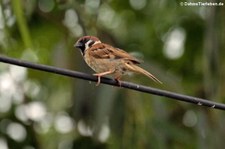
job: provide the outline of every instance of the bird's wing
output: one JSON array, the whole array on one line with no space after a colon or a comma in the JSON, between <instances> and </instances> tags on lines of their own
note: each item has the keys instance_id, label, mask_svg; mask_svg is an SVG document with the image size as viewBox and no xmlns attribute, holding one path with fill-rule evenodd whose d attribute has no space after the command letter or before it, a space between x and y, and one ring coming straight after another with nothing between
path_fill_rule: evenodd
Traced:
<instances>
[{"instance_id":1,"label":"bird's wing","mask_svg":"<svg viewBox=\"0 0 225 149\"><path fill-rule=\"evenodd\" d=\"M115 60L120 59L129 60L136 64L140 64L140 61L136 58L131 55L123 50L118 48L115 48L107 44L101 43L100 43L93 45L89 50L89 54L94 57L100 59L106 59Z\"/></svg>"}]
</instances>

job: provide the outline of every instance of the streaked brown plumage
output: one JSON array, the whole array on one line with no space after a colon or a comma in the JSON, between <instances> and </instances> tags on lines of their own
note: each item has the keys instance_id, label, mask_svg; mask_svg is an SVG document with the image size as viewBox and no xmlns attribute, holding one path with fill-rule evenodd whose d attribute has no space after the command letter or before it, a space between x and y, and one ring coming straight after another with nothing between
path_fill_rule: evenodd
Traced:
<instances>
[{"instance_id":1,"label":"streaked brown plumage","mask_svg":"<svg viewBox=\"0 0 225 149\"><path fill-rule=\"evenodd\" d=\"M85 61L96 73L97 74L93 74L98 77L98 81L96 85L100 85L100 78L105 75L112 75L118 82L120 85L120 80L123 75L125 75L130 72L134 72L143 74L150 78L156 82L161 83L157 78L150 73L138 66L136 65L141 63L140 62L140 61L126 52L118 48L113 47L107 44L101 42L97 37L91 36L85 36L83 37L82 37L76 42L75 47L80 49Z\"/></svg>"}]
</instances>

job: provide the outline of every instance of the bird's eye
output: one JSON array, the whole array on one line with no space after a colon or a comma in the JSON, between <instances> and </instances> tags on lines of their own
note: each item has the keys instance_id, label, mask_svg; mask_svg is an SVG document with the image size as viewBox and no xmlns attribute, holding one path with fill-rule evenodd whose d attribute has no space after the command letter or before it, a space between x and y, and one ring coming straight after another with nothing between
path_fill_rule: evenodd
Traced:
<instances>
[{"instance_id":1,"label":"bird's eye","mask_svg":"<svg viewBox=\"0 0 225 149\"><path fill-rule=\"evenodd\" d=\"M86 38L85 38L81 41L84 43L86 43L90 40Z\"/></svg>"}]
</instances>

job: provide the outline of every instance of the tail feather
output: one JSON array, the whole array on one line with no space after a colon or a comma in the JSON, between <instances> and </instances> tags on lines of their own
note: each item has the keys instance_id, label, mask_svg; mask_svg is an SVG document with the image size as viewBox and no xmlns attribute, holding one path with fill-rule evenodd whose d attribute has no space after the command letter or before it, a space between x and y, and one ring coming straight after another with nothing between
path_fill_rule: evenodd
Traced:
<instances>
[{"instance_id":1,"label":"tail feather","mask_svg":"<svg viewBox=\"0 0 225 149\"><path fill-rule=\"evenodd\" d=\"M136 65L130 65L128 64L125 66L129 67L127 68L134 72L140 73L145 75L154 81L161 84L163 83L153 75L147 71L140 67Z\"/></svg>"}]
</instances>

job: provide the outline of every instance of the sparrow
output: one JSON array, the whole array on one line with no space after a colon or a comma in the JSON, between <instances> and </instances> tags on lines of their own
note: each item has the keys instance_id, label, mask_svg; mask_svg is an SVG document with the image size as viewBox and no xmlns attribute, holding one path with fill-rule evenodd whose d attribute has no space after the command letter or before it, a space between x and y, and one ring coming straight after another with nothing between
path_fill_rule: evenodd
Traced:
<instances>
[{"instance_id":1,"label":"sparrow","mask_svg":"<svg viewBox=\"0 0 225 149\"><path fill-rule=\"evenodd\" d=\"M122 76L131 73L129 72L134 72L146 75L148 77L154 81L159 83L162 84L162 82L158 80L155 76L150 73L137 65L141 63L140 62L139 60L123 50L118 48L116 48L108 44L104 43L101 42L97 37L93 36L84 36L79 39L78 40L74 46L79 49L85 61L89 67L93 69L96 73L92 75L97 76L98 80L96 86L98 86L99 85L101 81L101 77L107 75L112 75L119 84L121 87L121 83L120 80Z\"/></svg>"}]
</instances>

